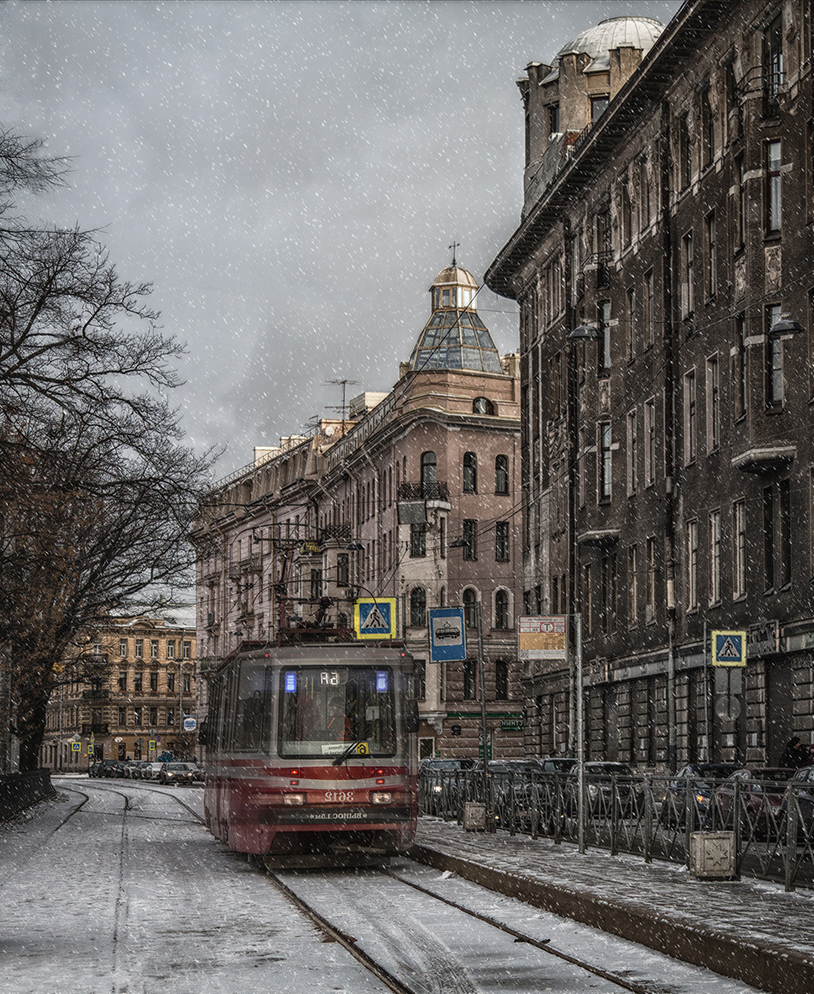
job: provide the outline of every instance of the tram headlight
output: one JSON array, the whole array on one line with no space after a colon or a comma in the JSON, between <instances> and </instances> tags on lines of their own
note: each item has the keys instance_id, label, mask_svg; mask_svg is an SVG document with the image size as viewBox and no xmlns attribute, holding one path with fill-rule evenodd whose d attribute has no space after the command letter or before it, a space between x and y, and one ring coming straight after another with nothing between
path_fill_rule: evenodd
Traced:
<instances>
[{"instance_id":1,"label":"tram headlight","mask_svg":"<svg viewBox=\"0 0 814 994\"><path fill-rule=\"evenodd\" d=\"M371 803L380 805L387 804L391 804L393 799L392 791L375 791L371 793Z\"/></svg>"},{"instance_id":2,"label":"tram headlight","mask_svg":"<svg viewBox=\"0 0 814 994\"><path fill-rule=\"evenodd\" d=\"M295 793L287 793L283 795L283 804L287 806L301 806L305 804L306 796L304 793Z\"/></svg>"}]
</instances>

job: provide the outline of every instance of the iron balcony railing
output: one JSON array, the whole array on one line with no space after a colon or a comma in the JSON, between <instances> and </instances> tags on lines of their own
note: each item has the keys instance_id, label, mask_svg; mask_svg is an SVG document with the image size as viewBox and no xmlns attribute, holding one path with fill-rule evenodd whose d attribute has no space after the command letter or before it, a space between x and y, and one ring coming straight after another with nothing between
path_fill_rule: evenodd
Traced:
<instances>
[{"instance_id":1,"label":"iron balcony railing","mask_svg":"<svg viewBox=\"0 0 814 994\"><path fill-rule=\"evenodd\" d=\"M449 491L446 483L437 481L429 483L400 483L398 490L398 501L412 501L429 500L449 502Z\"/></svg>"}]
</instances>

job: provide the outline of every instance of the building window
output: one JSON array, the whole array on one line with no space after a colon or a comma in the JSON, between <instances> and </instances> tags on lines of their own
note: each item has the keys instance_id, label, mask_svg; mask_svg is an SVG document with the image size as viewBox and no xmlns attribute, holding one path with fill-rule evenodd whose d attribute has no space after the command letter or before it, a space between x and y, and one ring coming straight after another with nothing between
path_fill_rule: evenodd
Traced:
<instances>
[{"instance_id":1,"label":"building window","mask_svg":"<svg viewBox=\"0 0 814 994\"><path fill-rule=\"evenodd\" d=\"M498 455L495 460L495 494L507 495L509 492L509 474L508 457L505 455Z\"/></svg>"},{"instance_id":2,"label":"building window","mask_svg":"<svg viewBox=\"0 0 814 994\"><path fill-rule=\"evenodd\" d=\"M701 94L701 126L702 148L702 166L706 168L713 163L715 154L714 120L709 87L707 86Z\"/></svg>"},{"instance_id":3,"label":"building window","mask_svg":"<svg viewBox=\"0 0 814 994\"><path fill-rule=\"evenodd\" d=\"M477 560L477 521L472 519L464 519L462 525L462 536L464 544L463 549L463 560Z\"/></svg>"},{"instance_id":4,"label":"building window","mask_svg":"<svg viewBox=\"0 0 814 994\"><path fill-rule=\"evenodd\" d=\"M435 451L427 451L422 454L421 459L421 478L422 490L426 487L433 485L437 482L437 461Z\"/></svg>"},{"instance_id":5,"label":"building window","mask_svg":"<svg viewBox=\"0 0 814 994\"><path fill-rule=\"evenodd\" d=\"M693 237L692 232L688 232L683 236L682 243L682 315L685 319L691 317L694 312L694 260Z\"/></svg>"},{"instance_id":6,"label":"building window","mask_svg":"<svg viewBox=\"0 0 814 994\"><path fill-rule=\"evenodd\" d=\"M779 483L779 504L780 526L779 540L780 564L779 584L781 588L791 584L791 562L792 558L791 535L791 498L790 483L787 478Z\"/></svg>"},{"instance_id":7,"label":"building window","mask_svg":"<svg viewBox=\"0 0 814 994\"><path fill-rule=\"evenodd\" d=\"M505 630L510 628L509 617L509 597L507 591L501 589L495 592L495 608L494 625L495 629Z\"/></svg>"},{"instance_id":8,"label":"building window","mask_svg":"<svg viewBox=\"0 0 814 994\"><path fill-rule=\"evenodd\" d=\"M685 114L678 119L678 139L679 189L685 189L691 183L692 167L692 151L688 115Z\"/></svg>"},{"instance_id":9,"label":"building window","mask_svg":"<svg viewBox=\"0 0 814 994\"><path fill-rule=\"evenodd\" d=\"M176 645L174 640L168 640L166 647L166 656L167 660L175 658L175 651Z\"/></svg>"},{"instance_id":10,"label":"building window","mask_svg":"<svg viewBox=\"0 0 814 994\"><path fill-rule=\"evenodd\" d=\"M777 235L781 232L782 216L782 185L781 162L781 143L778 139L766 142L765 204L766 235Z\"/></svg>"},{"instance_id":11,"label":"building window","mask_svg":"<svg viewBox=\"0 0 814 994\"><path fill-rule=\"evenodd\" d=\"M656 462L656 409L655 398L650 398L645 402L644 414L645 447L644 458L645 486L652 486L655 480Z\"/></svg>"},{"instance_id":12,"label":"building window","mask_svg":"<svg viewBox=\"0 0 814 994\"><path fill-rule=\"evenodd\" d=\"M627 484L628 494L632 495L636 493L638 482L637 472L638 462L637 410L634 407L627 415Z\"/></svg>"},{"instance_id":13,"label":"building window","mask_svg":"<svg viewBox=\"0 0 814 994\"><path fill-rule=\"evenodd\" d=\"M134 720L134 726L141 727L143 723L142 717L143 713L143 710L141 706L137 706L133 708Z\"/></svg>"},{"instance_id":14,"label":"building window","mask_svg":"<svg viewBox=\"0 0 814 994\"><path fill-rule=\"evenodd\" d=\"M118 688L120 692L127 692L127 670L120 670L118 677Z\"/></svg>"},{"instance_id":15,"label":"building window","mask_svg":"<svg viewBox=\"0 0 814 994\"><path fill-rule=\"evenodd\" d=\"M310 569L310 594L311 600L319 600L322 595L322 569Z\"/></svg>"},{"instance_id":16,"label":"building window","mask_svg":"<svg viewBox=\"0 0 814 994\"><path fill-rule=\"evenodd\" d=\"M412 627L423 627L426 623L426 592L424 588L420 587L416 587L411 591L410 600L410 622Z\"/></svg>"},{"instance_id":17,"label":"building window","mask_svg":"<svg viewBox=\"0 0 814 994\"><path fill-rule=\"evenodd\" d=\"M128 648L128 639L119 639L119 652L120 656L125 657L127 656Z\"/></svg>"},{"instance_id":18,"label":"building window","mask_svg":"<svg viewBox=\"0 0 814 994\"><path fill-rule=\"evenodd\" d=\"M622 225L622 242L623 246L629 246L633 237L633 204L631 198L629 185L627 177L624 177L621 184L621 203Z\"/></svg>"},{"instance_id":19,"label":"building window","mask_svg":"<svg viewBox=\"0 0 814 994\"><path fill-rule=\"evenodd\" d=\"M709 513L709 548L710 562L709 585L709 601L711 605L719 603L721 599L721 512L717 508Z\"/></svg>"},{"instance_id":20,"label":"building window","mask_svg":"<svg viewBox=\"0 0 814 994\"><path fill-rule=\"evenodd\" d=\"M507 700L509 697L508 687L509 683L508 679L509 675L509 663L505 660L500 659L495 661L495 696L496 700Z\"/></svg>"},{"instance_id":21,"label":"building window","mask_svg":"<svg viewBox=\"0 0 814 994\"><path fill-rule=\"evenodd\" d=\"M135 639L135 656L138 658L143 658L143 639Z\"/></svg>"},{"instance_id":22,"label":"building window","mask_svg":"<svg viewBox=\"0 0 814 994\"><path fill-rule=\"evenodd\" d=\"M466 700L474 700L476 697L476 681L477 665L476 660L467 659L463 663L463 698Z\"/></svg>"},{"instance_id":23,"label":"building window","mask_svg":"<svg viewBox=\"0 0 814 994\"><path fill-rule=\"evenodd\" d=\"M774 528L774 510L773 487L770 485L763 488L763 537L764 559L764 585L766 590L774 589L774 551L775 547Z\"/></svg>"},{"instance_id":24,"label":"building window","mask_svg":"<svg viewBox=\"0 0 814 994\"><path fill-rule=\"evenodd\" d=\"M776 115L779 109L779 95L784 79L783 47L782 42L782 12L779 12L775 18L771 21L764 32L763 43L764 89L767 115Z\"/></svg>"},{"instance_id":25,"label":"building window","mask_svg":"<svg viewBox=\"0 0 814 994\"><path fill-rule=\"evenodd\" d=\"M634 544L628 548L627 590L628 622L629 626L634 627L638 622L638 546Z\"/></svg>"},{"instance_id":26,"label":"building window","mask_svg":"<svg viewBox=\"0 0 814 994\"><path fill-rule=\"evenodd\" d=\"M439 554L441 559L445 559L447 556L447 545L446 522L446 517L440 515L438 520L439 536ZM393 543L391 541L391 549Z\"/></svg>"},{"instance_id":27,"label":"building window","mask_svg":"<svg viewBox=\"0 0 814 994\"><path fill-rule=\"evenodd\" d=\"M154 693L158 690L158 671L150 671L150 691Z\"/></svg>"},{"instance_id":28,"label":"building window","mask_svg":"<svg viewBox=\"0 0 814 994\"><path fill-rule=\"evenodd\" d=\"M590 563L584 565L583 570L582 613L584 633L587 638L593 635L593 602L592 579L592 568Z\"/></svg>"},{"instance_id":29,"label":"building window","mask_svg":"<svg viewBox=\"0 0 814 994\"><path fill-rule=\"evenodd\" d=\"M166 714L166 720L167 726L172 727L175 725L175 707L168 707Z\"/></svg>"},{"instance_id":30,"label":"building window","mask_svg":"<svg viewBox=\"0 0 814 994\"><path fill-rule=\"evenodd\" d=\"M410 551L411 557L422 557L426 555L426 536L427 528L426 524L411 524L410 529Z\"/></svg>"},{"instance_id":31,"label":"building window","mask_svg":"<svg viewBox=\"0 0 814 994\"><path fill-rule=\"evenodd\" d=\"M602 629L605 634L611 634L616 631L617 611L617 555L613 553L602 558L601 567L601 587Z\"/></svg>"},{"instance_id":32,"label":"building window","mask_svg":"<svg viewBox=\"0 0 814 994\"><path fill-rule=\"evenodd\" d=\"M509 522L503 521L498 521L495 526L495 555L496 561L505 562L509 562Z\"/></svg>"},{"instance_id":33,"label":"building window","mask_svg":"<svg viewBox=\"0 0 814 994\"><path fill-rule=\"evenodd\" d=\"M466 588L463 592L462 600L463 604L465 626L468 628L477 628L477 593L471 588Z\"/></svg>"},{"instance_id":34,"label":"building window","mask_svg":"<svg viewBox=\"0 0 814 994\"><path fill-rule=\"evenodd\" d=\"M644 157L640 162L639 169L640 203L639 207L640 211L640 230L644 230L649 226L651 214L651 188L648 161Z\"/></svg>"},{"instance_id":35,"label":"building window","mask_svg":"<svg viewBox=\"0 0 814 994\"><path fill-rule=\"evenodd\" d=\"M149 710L149 721L151 726L156 726L158 722L158 711L157 707L151 707Z\"/></svg>"},{"instance_id":36,"label":"building window","mask_svg":"<svg viewBox=\"0 0 814 994\"><path fill-rule=\"evenodd\" d=\"M634 361L636 354L636 291L634 286L630 286L626 293L626 299L627 311L626 315L627 347L628 361Z\"/></svg>"},{"instance_id":37,"label":"building window","mask_svg":"<svg viewBox=\"0 0 814 994\"><path fill-rule=\"evenodd\" d=\"M718 450L720 443L720 384L718 355L707 358L707 383L706 387L707 397L707 451L712 452Z\"/></svg>"},{"instance_id":38,"label":"building window","mask_svg":"<svg viewBox=\"0 0 814 994\"><path fill-rule=\"evenodd\" d=\"M684 377L684 464L689 464L695 461L697 454L697 398L695 370L690 370Z\"/></svg>"},{"instance_id":39,"label":"building window","mask_svg":"<svg viewBox=\"0 0 814 994\"><path fill-rule=\"evenodd\" d=\"M549 135L560 133L560 111L559 104L555 103L548 106L547 110L548 114Z\"/></svg>"},{"instance_id":40,"label":"building window","mask_svg":"<svg viewBox=\"0 0 814 994\"><path fill-rule=\"evenodd\" d=\"M718 264L716 216L714 211L707 215L705 224L706 232L706 290L707 298L712 298L717 294L718 282Z\"/></svg>"},{"instance_id":41,"label":"building window","mask_svg":"<svg viewBox=\"0 0 814 994\"><path fill-rule=\"evenodd\" d=\"M734 171L737 188L736 192L734 236L734 248L736 252L742 249L745 243L748 204L747 195L747 188L745 176L745 161L742 153L734 159Z\"/></svg>"},{"instance_id":42,"label":"building window","mask_svg":"<svg viewBox=\"0 0 814 994\"><path fill-rule=\"evenodd\" d=\"M143 687L143 674L140 672L136 672L134 675L134 692L142 693Z\"/></svg>"},{"instance_id":43,"label":"building window","mask_svg":"<svg viewBox=\"0 0 814 994\"><path fill-rule=\"evenodd\" d=\"M736 421L746 414L747 395L748 365L747 360L748 356L746 342L746 326L745 315L741 314L735 318L735 341L733 359L733 389L734 399L733 410Z\"/></svg>"},{"instance_id":44,"label":"building window","mask_svg":"<svg viewBox=\"0 0 814 994\"><path fill-rule=\"evenodd\" d=\"M463 458L463 491L466 493L477 493L477 458L474 452L466 452Z\"/></svg>"},{"instance_id":45,"label":"building window","mask_svg":"<svg viewBox=\"0 0 814 994\"><path fill-rule=\"evenodd\" d=\"M597 320L600 337L598 343L598 375L604 377L610 375L611 361L611 331L610 326L611 306L610 301L600 301L597 305Z\"/></svg>"},{"instance_id":46,"label":"building window","mask_svg":"<svg viewBox=\"0 0 814 994\"><path fill-rule=\"evenodd\" d=\"M733 597L738 598L744 596L746 591L746 504L744 500L740 500L733 503Z\"/></svg>"},{"instance_id":47,"label":"building window","mask_svg":"<svg viewBox=\"0 0 814 994\"><path fill-rule=\"evenodd\" d=\"M600 422L598 429L598 498L600 503L610 503L611 497L612 458L611 445L611 422Z\"/></svg>"},{"instance_id":48,"label":"building window","mask_svg":"<svg viewBox=\"0 0 814 994\"><path fill-rule=\"evenodd\" d=\"M167 692L174 692L176 687L175 678L175 672L167 672Z\"/></svg>"},{"instance_id":49,"label":"building window","mask_svg":"<svg viewBox=\"0 0 814 994\"><path fill-rule=\"evenodd\" d=\"M349 578L350 574L349 567L349 554L340 552L337 556L337 586L342 587L348 587L350 584Z\"/></svg>"},{"instance_id":50,"label":"building window","mask_svg":"<svg viewBox=\"0 0 814 994\"><path fill-rule=\"evenodd\" d=\"M118 724L121 728L126 726L126 707L118 707Z\"/></svg>"},{"instance_id":51,"label":"building window","mask_svg":"<svg viewBox=\"0 0 814 994\"><path fill-rule=\"evenodd\" d=\"M186 672L183 676L183 693L191 693L192 689L191 674L186 674Z\"/></svg>"},{"instance_id":52,"label":"building window","mask_svg":"<svg viewBox=\"0 0 814 994\"><path fill-rule=\"evenodd\" d=\"M645 614L647 623L651 623L655 621L655 597L656 575L656 541L655 537L649 537L646 541L646 595L645 606L646 610Z\"/></svg>"},{"instance_id":53,"label":"building window","mask_svg":"<svg viewBox=\"0 0 814 994\"><path fill-rule=\"evenodd\" d=\"M686 560L687 568L686 572L687 584L687 610L695 610L698 606L698 525L696 520L686 522Z\"/></svg>"},{"instance_id":54,"label":"building window","mask_svg":"<svg viewBox=\"0 0 814 994\"><path fill-rule=\"evenodd\" d=\"M597 122L607 109L609 104L609 96L600 96L591 98L591 120L592 124Z\"/></svg>"},{"instance_id":55,"label":"building window","mask_svg":"<svg viewBox=\"0 0 814 994\"><path fill-rule=\"evenodd\" d=\"M766 408L777 408L782 407L784 398L783 367L783 342L780 336L769 332L774 324L780 320L781 309L779 304L766 306L765 313L766 347Z\"/></svg>"},{"instance_id":56,"label":"building window","mask_svg":"<svg viewBox=\"0 0 814 994\"><path fill-rule=\"evenodd\" d=\"M151 640L150 649L150 654L151 658L158 658L159 652L159 644L158 640Z\"/></svg>"},{"instance_id":57,"label":"building window","mask_svg":"<svg viewBox=\"0 0 814 994\"><path fill-rule=\"evenodd\" d=\"M426 663L425 659L419 659L415 658L413 662L412 689L413 696L415 700L422 701L426 699Z\"/></svg>"},{"instance_id":58,"label":"building window","mask_svg":"<svg viewBox=\"0 0 814 994\"><path fill-rule=\"evenodd\" d=\"M484 397L476 397L473 402L473 413L483 415L494 415L494 405L490 400Z\"/></svg>"},{"instance_id":59,"label":"building window","mask_svg":"<svg viewBox=\"0 0 814 994\"><path fill-rule=\"evenodd\" d=\"M645 337L645 349L655 345L654 276L653 269L644 275L643 326Z\"/></svg>"}]
</instances>

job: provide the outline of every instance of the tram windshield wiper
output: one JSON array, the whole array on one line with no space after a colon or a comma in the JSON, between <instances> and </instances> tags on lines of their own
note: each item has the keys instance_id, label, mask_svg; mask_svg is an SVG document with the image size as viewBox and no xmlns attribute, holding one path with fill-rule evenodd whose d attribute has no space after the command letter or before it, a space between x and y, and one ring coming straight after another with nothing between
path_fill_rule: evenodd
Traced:
<instances>
[{"instance_id":1,"label":"tram windshield wiper","mask_svg":"<svg viewBox=\"0 0 814 994\"><path fill-rule=\"evenodd\" d=\"M337 766L344 762L359 745L366 741L367 736L364 737L350 743L346 749L337 757L333 761L332 765Z\"/></svg>"}]
</instances>

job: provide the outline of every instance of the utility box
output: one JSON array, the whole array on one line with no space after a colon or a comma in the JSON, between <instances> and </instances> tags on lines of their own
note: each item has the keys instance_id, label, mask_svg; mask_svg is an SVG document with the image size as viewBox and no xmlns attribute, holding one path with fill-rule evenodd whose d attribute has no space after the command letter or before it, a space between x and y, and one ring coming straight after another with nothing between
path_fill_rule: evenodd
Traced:
<instances>
[{"instance_id":1,"label":"utility box","mask_svg":"<svg viewBox=\"0 0 814 994\"><path fill-rule=\"evenodd\" d=\"M484 804L476 802L464 802L464 809L463 826L466 831L485 831L486 827L486 810Z\"/></svg>"},{"instance_id":2,"label":"utility box","mask_svg":"<svg viewBox=\"0 0 814 994\"><path fill-rule=\"evenodd\" d=\"M690 838L689 869L692 875L701 879L733 879L736 875L735 832L692 832Z\"/></svg>"}]
</instances>

